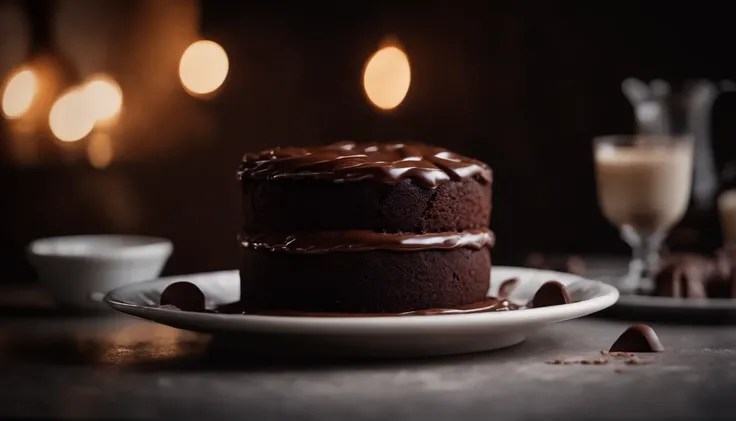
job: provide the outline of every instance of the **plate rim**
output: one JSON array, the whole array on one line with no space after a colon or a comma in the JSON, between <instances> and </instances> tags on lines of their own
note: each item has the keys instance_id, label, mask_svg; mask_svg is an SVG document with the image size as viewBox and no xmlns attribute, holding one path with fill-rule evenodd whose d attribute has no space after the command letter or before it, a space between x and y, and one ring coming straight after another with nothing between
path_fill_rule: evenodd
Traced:
<instances>
[{"instance_id":1,"label":"plate rim","mask_svg":"<svg viewBox=\"0 0 736 421\"><path fill-rule=\"evenodd\" d=\"M620 294L620 298L615 307L628 308L673 310L698 311L717 311L732 310L736 311L736 299L720 298L705 298L701 299L683 298L653 296L629 294Z\"/></svg>"},{"instance_id":2,"label":"plate rim","mask_svg":"<svg viewBox=\"0 0 736 421\"><path fill-rule=\"evenodd\" d=\"M612 285L570 274L552 271L508 266L494 266L492 270L507 270L543 273L590 284L595 284L602 291L593 298L564 305L505 312L458 314L448 315L430 315L418 317L387 316L375 317L314 317L294 316L238 315L186 312L131 303L118 299L118 295L132 289L139 289L145 286L168 281L183 280L191 277L214 276L224 276L238 271L231 270L197 273L164 277L124 286L108 292L103 300L107 305L123 313L160 323L162 318L172 320L176 319L190 323L207 322L229 323L240 328L257 328L272 332L277 330L308 329L312 331L327 331L340 328L360 326L362 335L372 328L379 329L382 334L389 330L402 330L409 328L422 330L461 325L470 328L489 324L518 325L534 324L542 322L552 323L581 317L601 311L614 305L619 300L619 291ZM144 316L147 314L155 315L155 319Z\"/></svg>"}]
</instances>

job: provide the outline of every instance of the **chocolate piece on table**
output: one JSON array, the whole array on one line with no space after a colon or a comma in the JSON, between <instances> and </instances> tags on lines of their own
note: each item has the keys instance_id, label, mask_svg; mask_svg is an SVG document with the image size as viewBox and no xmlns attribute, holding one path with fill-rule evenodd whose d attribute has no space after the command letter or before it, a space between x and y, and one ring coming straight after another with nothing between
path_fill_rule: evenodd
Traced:
<instances>
[{"instance_id":1,"label":"chocolate piece on table","mask_svg":"<svg viewBox=\"0 0 736 421\"><path fill-rule=\"evenodd\" d=\"M543 284L535 294L531 302L531 307L536 308L560 305L566 304L570 302L570 298L564 285L556 281L548 281Z\"/></svg>"},{"instance_id":2,"label":"chocolate piece on table","mask_svg":"<svg viewBox=\"0 0 736 421\"><path fill-rule=\"evenodd\" d=\"M189 282L182 281L173 283L165 288L160 297L160 306L173 306L181 310L186 311L200 312L205 310L205 297L202 291L195 285Z\"/></svg>"},{"instance_id":3,"label":"chocolate piece on table","mask_svg":"<svg viewBox=\"0 0 736 421\"><path fill-rule=\"evenodd\" d=\"M641 324L637 324L629 327L614 343L608 352L663 352L664 348L654 330L649 326Z\"/></svg>"},{"instance_id":4,"label":"chocolate piece on table","mask_svg":"<svg viewBox=\"0 0 736 421\"><path fill-rule=\"evenodd\" d=\"M708 259L702 256L691 254L682 254L680 255L674 255L665 261L659 271L655 276L654 281L655 286L652 294L656 296L661 296L679 298L694 298L698 299L707 297L705 285L707 281L716 270L715 264Z\"/></svg>"},{"instance_id":5,"label":"chocolate piece on table","mask_svg":"<svg viewBox=\"0 0 736 421\"><path fill-rule=\"evenodd\" d=\"M511 293L516 287L519 281L519 278L512 278L505 280L500 284L498 292L498 298L508 298Z\"/></svg>"}]
</instances>

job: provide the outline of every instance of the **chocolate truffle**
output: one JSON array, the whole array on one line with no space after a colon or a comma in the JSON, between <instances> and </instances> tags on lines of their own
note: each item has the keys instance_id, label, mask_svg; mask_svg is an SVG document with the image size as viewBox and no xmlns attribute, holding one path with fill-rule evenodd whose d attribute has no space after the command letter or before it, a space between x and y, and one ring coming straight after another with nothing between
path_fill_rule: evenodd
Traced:
<instances>
[{"instance_id":1,"label":"chocolate truffle","mask_svg":"<svg viewBox=\"0 0 736 421\"><path fill-rule=\"evenodd\" d=\"M533 308L537 308L561 305L569 303L570 299L566 289L564 285L556 281L548 281L541 286L534 295L530 306Z\"/></svg>"},{"instance_id":2,"label":"chocolate truffle","mask_svg":"<svg viewBox=\"0 0 736 421\"><path fill-rule=\"evenodd\" d=\"M637 353L652 352L663 352L664 348L654 330L649 326L641 324L637 324L629 327L615 342L611 347L609 352L633 352Z\"/></svg>"},{"instance_id":3,"label":"chocolate truffle","mask_svg":"<svg viewBox=\"0 0 736 421\"><path fill-rule=\"evenodd\" d=\"M203 292L195 285L189 282L182 281L173 283L166 287L162 293L160 299L160 306L173 306L181 310L199 312L205 310L205 298Z\"/></svg>"},{"instance_id":4,"label":"chocolate truffle","mask_svg":"<svg viewBox=\"0 0 736 421\"><path fill-rule=\"evenodd\" d=\"M373 313L402 312L432 308L450 308L484 300L489 289L493 235L488 228L491 212L492 173L487 165L440 148L417 144L361 144L344 142L326 146L309 148L277 148L245 156L238 172L242 190L243 225L239 236L241 245L241 301L246 307L258 310L295 310L309 312Z\"/></svg>"}]
</instances>

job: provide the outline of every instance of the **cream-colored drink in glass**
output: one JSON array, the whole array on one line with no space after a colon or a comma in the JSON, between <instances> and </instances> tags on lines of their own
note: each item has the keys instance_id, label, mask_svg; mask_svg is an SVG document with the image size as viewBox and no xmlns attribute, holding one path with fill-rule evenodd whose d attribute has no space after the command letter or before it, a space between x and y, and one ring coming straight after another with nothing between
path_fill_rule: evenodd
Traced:
<instances>
[{"instance_id":1,"label":"cream-colored drink in glass","mask_svg":"<svg viewBox=\"0 0 736 421\"><path fill-rule=\"evenodd\" d=\"M651 289L651 276L659 262L659 251L666 234L685 214L690 198L692 184L693 158L692 140L688 137L652 136L639 136L601 136L595 139L594 146L598 199L604 216L621 230L622 238L633 248L633 257L628 274L620 285L624 290Z\"/></svg>"}]
</instances>

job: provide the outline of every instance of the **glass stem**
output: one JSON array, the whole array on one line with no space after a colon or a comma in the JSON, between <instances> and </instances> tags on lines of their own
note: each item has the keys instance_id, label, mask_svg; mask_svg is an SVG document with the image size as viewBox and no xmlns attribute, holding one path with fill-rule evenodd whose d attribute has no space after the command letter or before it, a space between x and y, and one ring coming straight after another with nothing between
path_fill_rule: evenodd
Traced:
<instances>
[{"instance_id":1,"label":"glass stem","mask_svg":"<svg viewBox=\"0 0 736 421\"><path fill-rule=\"evenodd\" d=\"M659 267L660 259L660 251L665 235L659 232L649 233L636 232L632 227L624 227L622 231L622 237L632 248L633 253L629 268L629 273L624 282L622 288L631 292L639 290L646 293L651 291L654 287L653 279L656 272Z\"/></svg>"}]
</instances>

